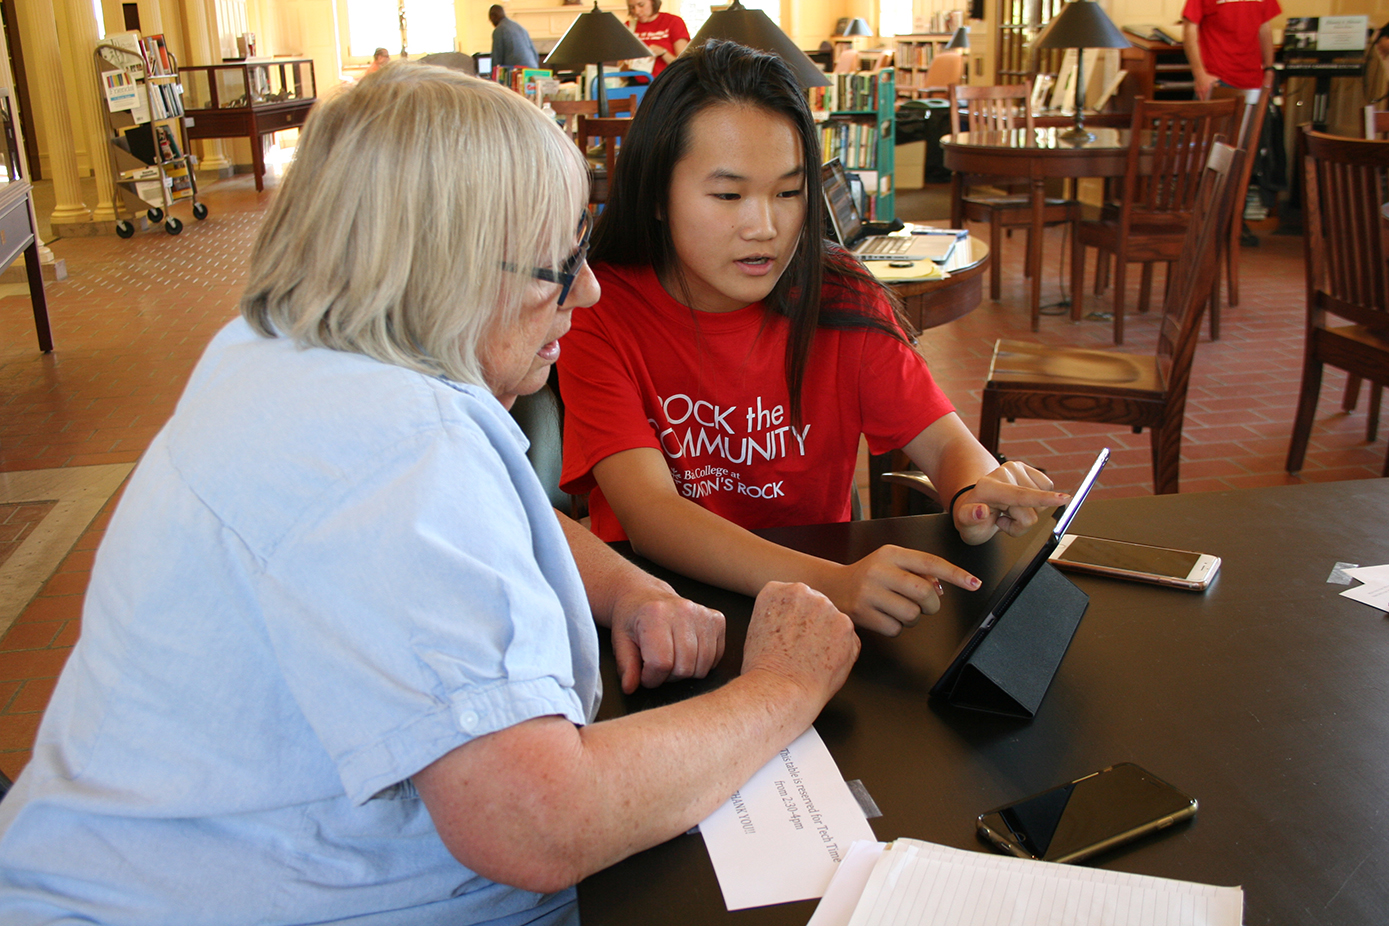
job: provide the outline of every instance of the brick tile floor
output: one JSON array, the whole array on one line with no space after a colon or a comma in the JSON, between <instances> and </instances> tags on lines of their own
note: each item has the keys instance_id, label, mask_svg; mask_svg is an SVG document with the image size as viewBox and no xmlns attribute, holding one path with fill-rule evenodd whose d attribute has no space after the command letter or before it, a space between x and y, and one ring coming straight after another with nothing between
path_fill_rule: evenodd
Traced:
<instances>
[{"instance_id":1,"label":"brick tile floor","mask_svg":"<svg viewBox=\"0 0 1389 926\"><path fill-rule=\"evenodd\" d=\"M248 177L208 184L203 191L211 216L174 238L152 229L126 241L112 237L53 241L54 254L67 260L70 277L47 288L57 350L49 356L36 352L27 298L0 297L0 472L136 460L169 414L196 359L211 336L234 314L254 233L275 186L257 195ZM1300 478L1282 472L1300 372L1304 300L1301 240L1260 230L1261 246L1242 250L1242 305L1224 310L1221 340L1202 340L1195 359L1183 453L1182 492L1378 476L1386 442L1366 443L1364 410L1344 415L1338 404L1345 377L1328 369L1306 464ZM0 642L0 769L12 777L24 766L53 684L79 632L82 599L94 553L115 504L113 497ZM968 425L977 426L981 390L996 337L1030 339L1049 344L1111 348L1111 322L1046 315L1036 336L1028 327L1021 235L1003 247L1004 288L1000 302L986 301L965 318L924 334L921 349ZM1141 495L1152 491L1148 437L1120 428L1072 423L1022 422L1003 425L1001 452L1045 467L1061 486L1073 486L1100 445L1116 449L1097 494L1102 497ZM1056 229L1046 243L1044 303L1060 299L1060 269L1069 265ZM1156 343L1156 316L1130 312L1125 350L1148 353ZM1087 310L1106 309L1112 297L1087 295Z\"/></svg>"}]
</instances>

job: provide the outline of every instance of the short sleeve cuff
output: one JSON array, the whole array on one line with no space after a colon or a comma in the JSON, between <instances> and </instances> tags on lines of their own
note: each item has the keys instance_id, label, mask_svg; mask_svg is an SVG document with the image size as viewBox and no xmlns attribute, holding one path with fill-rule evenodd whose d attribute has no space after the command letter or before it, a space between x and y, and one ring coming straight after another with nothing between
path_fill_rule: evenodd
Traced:
<instances>
[{"instance_id":1,"label":"short sleeve cuff","mask_svg":"<svg viewBox=\"0 0 1389 926\"><path fill-rule=\"evenodd\" d=\"M456 691L439 708L403 727L394 734L345 758L340 764L340 773L350 800L356 807L429 765L452 750L482 736L543 716L561 716L578 726L586 723L583 708L576 693L551 677L522 681L496 683L488 687Z\"/></svg>"}]
</instances>

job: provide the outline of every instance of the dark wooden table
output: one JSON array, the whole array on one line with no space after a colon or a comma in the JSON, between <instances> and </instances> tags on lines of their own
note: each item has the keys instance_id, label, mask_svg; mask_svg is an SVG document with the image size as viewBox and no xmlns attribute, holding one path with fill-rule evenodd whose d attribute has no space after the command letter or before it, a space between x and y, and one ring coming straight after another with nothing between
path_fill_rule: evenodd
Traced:
<instances>
[{"instance_id":1,"label":"dark wooden table","mask_svg":"<svg viewBox=\"0 0 1389 926\"><path fill-rule=\"evenodd\" d=\"M861 660L815 724L847 779L861 779L884 813L870 824L880 839L908 836L983 852L973 832L977 813L1119 761L1137 762L1197 797L1201 807L1194 821L1094 859L1099 867L1222 885L1243 885L1247 926L1381 926L1389 909L1389 625L1384 614L1338 595L1344 587L1325 582L1337 560L1369 565L1389 562L1389 479L1089 502L1076 521L1077 532L1216 553L1225 563L1204 595L1094 577L1073 577L1092 600L1036 720L1026 722L963 711L926 698L986 596L948 590L942 612L893 640L866 634ZM804 924L815 906L812 901L727 913L701 837L685 834L586 879L579 889L584 926L671 924ZM1006 569L1019 542L1000 537L979 548L964 547L941 515L763 532L778 541L847 563L886 541L929 549L972 569L988 584ZM611 717L682 698L727 679L739 666L750 600L674 576L681 593L725 610L729 643L716 678L622 696L608 653L602 717Z\"/></svg>"},{"instance_id":2,"label":"dark wooden table","mask_svg":"<svg viewBox=\"0 0 1389 926\"><path fill-rule=\"evenodd\" d=\"M1003 132L963 133L941 139L945 166L956 173L956 194L952 198L952 226L959 227L963 220L959 178L965 174L1026 178L1031 183L1032 225L1029 241L1031 267L1041 268L1045 182L1051 178L1110 177L1124 175L1130 134L1128 129L1096 127L1092 131L1095 139L1083 144L1072 144L1059 137L1063 129L1049 128ZM1041 291L1041 272L1032 275L1029 306L1033 331L1039 330Z\"/></svg>"}]
</instances>

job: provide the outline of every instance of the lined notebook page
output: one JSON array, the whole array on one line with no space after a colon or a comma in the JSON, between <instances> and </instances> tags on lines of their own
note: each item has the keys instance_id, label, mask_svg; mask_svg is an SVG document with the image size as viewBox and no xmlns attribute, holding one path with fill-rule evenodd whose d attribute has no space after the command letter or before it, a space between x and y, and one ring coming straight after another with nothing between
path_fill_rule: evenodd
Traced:
<instances>
[{"instance_id":1,"label":"lined notebook page","mask_svg":"<svg viewBox=\"0 0 1389 926\"><path fill-rule=\"evenodd\" d=\"M899 839L877 860L849 926L1063 926L1241 926L1243 901L1242 890L1077 866L1055 864L959 850L911 839Z\"/></svg>"}]
</instances>

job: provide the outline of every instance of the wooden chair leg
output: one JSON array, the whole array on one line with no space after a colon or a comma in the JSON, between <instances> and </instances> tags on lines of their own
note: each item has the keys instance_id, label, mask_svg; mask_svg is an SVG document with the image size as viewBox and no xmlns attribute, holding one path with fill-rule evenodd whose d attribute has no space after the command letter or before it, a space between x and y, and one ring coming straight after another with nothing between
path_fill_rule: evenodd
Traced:
<instances>
[{"instance_id":1,"label":"wooden chair leg","mask_svg":"<svg viewBox=\"0 0 1389 926\"><path fill-rule=\"evenodd\" d=\"M1367 442L1374 442L1377 438L1377 434L1383 387L1375 383L1371 388L1370 396L1369 415L1367 423Z\"/></svg>"},{"instance_id":2,"label":"wooden chair leg","mask_svg":"<svg viewBox=\"0 0 1389 926\"><path fill-rule=\"evenodd\" d=\"M982 394L979 440L982 446L997 458L1000 435L1001 420L1002 416L998 392L992 389L986 384Z\"/></svg>"},{"instance_id":3,"label":"wooden chair leg","mask_svg":"<svg viewBox=\"0 0 1389 926\"><path fill-rule=\"evenodd\" d=\"M1001 223L997 216L990 216L990 296L992 301L997 302L1001 300L1001 239Z\"/></svg>"},{"instance_id":4,"label":"wooden chair leg","mask_svg":"<svg viewBox=\"0 0 1389 926\"><path fill-rule=\"evenodd\" d=\"M1148 314L1150 307L1150 300L1154 266L1152 262L1146 262L1142 265L1139 297L1137 310L1141 314Z\"/></svg>"},{"instance_id":5,"label":"wooden chair leg","mask_svg":"<svg viewBox=\"0 0 1389 926\"><path fill-rule=\"evenodd\" d=\"M1094 292L1097 296L1102 294L1109 285L1109 252L1103 248L1097 248L1097 264L1095 276Z\"/></svg>"},{"instance_id":6,"label":"wooden chair leg","mask_svg":"<svg viewBox=\"0 0 1389 926\"><path fill-rule=\"evenodd\" d=\"M1024 265L1024 278L1030 280L1035 271L1030 239L1031 235L1030 227L1023 230L1025 253L1026 255Z\"/></svg>"},{"instance_id":7,"label":"wooden chair leg","mask_svg":"<svg viewBox=\"0 0 1389 926\"><path fill-rule=\"evenodd\" d=\"M1239 295L1238 265L1240 253L1240 240L1243 227L1243 201L1236 203L1231 219L1231 229L1225 252L1228 299L1228 304L1233 307L1239 304Z\"/></svg>"},{"instance_id":8,"label":"wooden chair leg","mask_svg":"<svg viewBox=\"0 0 1389 926\"><path fill-rule=\"evenodd\" d=\"M1152 427L1150 431L1150 439L1155 490L1155 494L1178 494L1182 420L1182 416L1178 415L1175 421Z\"/></svg>"},{"instance_id":9,"label":"wooden chair leg","mask_svg":"<svg viewBox=\"0 0 1389 926\"><path fill-rule=\"evenodd\" d=\"M1218 340L1220 335L1220 305L1218 281L1213 287L1208 308L1210 315L1210 336L1212 341Z\"/></svg>"},{"instance_id":10,"label":"wooden chair leg","mask_svg":"<svg viewBox=\"0 0 1389 926\"><path fill-rule=\"evenodd\" d=\"M1074 246L1072 250L1071 269L1071 298L1072 302L1071 317L1073 321L1078 321L1083 317L1084 288L1084 266L1086 254L1086 247L1080 240L1078 235L1073 235Z\"/></svg>"},{"instance_id":11,"label":"wooden chair leg","mask_svg":"<svg viewBox=\"0 0 1389 926\"><path fill-rule=\"evenodd\" d=\"M1294 420L1294 426L1285 468L1288 473L1299 473L1302 467L1312 428L1318 400L1322 376L1322 362L1311 355L1312 345L1308 345L1309 354L1305 360L1298 406Z\"/></svg>"},{"instance_id":12,"label":"wooden chair leg","mask_svg":"<svg viewBox=\"0 0 1389 926\"><path fill-rule=\"evenodd\" d=\"M1126 288L1126 272L1127 264L1121 255L1116 254L1114 272L1113 316L1114 322L1114 342L1117 346L1123 343L1124 331L1124 315Z\"/></svg>"},{"instance_id":13,"label":"wooden chair leg","mask_svg":"<svg viewBox=\"0 0 1389 926\"><path fill-rule=\"evenodd\" d=\"M1354 411L1358 403L1359 392L1361 384L1361 377L1353 374L1348 375L1345 389L1342 401L1342 410L1346 412L1350 412Z\"/></svg>"}]
</instances>

